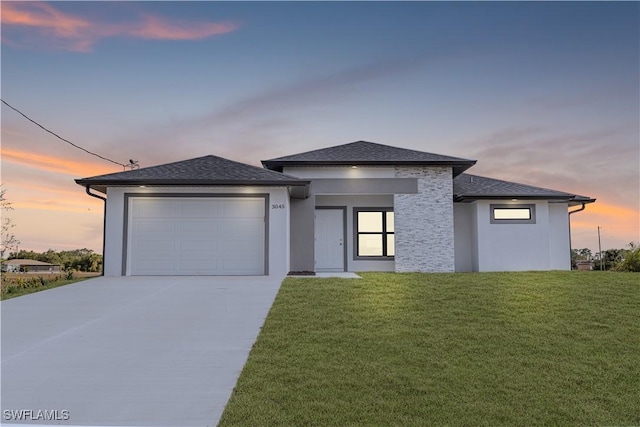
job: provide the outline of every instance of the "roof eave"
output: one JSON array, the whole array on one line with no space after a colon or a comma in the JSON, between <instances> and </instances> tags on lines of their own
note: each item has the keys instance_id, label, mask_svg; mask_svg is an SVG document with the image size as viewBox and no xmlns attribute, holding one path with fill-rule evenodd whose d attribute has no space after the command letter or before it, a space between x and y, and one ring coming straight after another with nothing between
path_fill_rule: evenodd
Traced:
<instances>
[{"instance_id":1,"label":"roof eave","mask_svg":"<svg viewBox=\"0 0 640 427\"><path fill-rule=\"evenodd\" d=\"M593 203L597 200L594 198L573 198L575 199L569 201L569 206L578 206L584 204L588 204Z\"/></svg>"},{"instance_id":2,"label":"roof eave","mask_svg":"<svg viewBox=\"0 0 640 427\"><path fill-rule=\"evenodd\" d=\"M431 161L409 160L398 161L380 160L335 160L313 161L275 161L267 160L262 162L263 165L268 168L272 166L304 166L327 165L386 165L391 166L399 164L410 165L466 165L473 166L477 161L475 160L465 160L461 161L455 160L435 160Z\"/></svg>"},{"instance_id":3,"label":"roof eave","mask_svg":"<svg viewBox=\"0 0 640 427\"><path fill-rule=\"evenodd\" d=\"M451 166L454 170L455 177L476 164L477 160L462 160L464 161L452 160L424 161L403 161L373 160L363 161L353 160L309 161L283 161L265 160L261 162L265 168L282 173L284 167L289 166L380 166L395 166L399 165L420 166Z\"/></svg>"},{"instance_id":4,"label":"roof eave","mask_svg":"<svg viewBox=\"0 0 640 427\"><path fill-rule=\"evenodd\" d=\"M454 202L471 202L477 200L511 200L515 199L520 200L550 200L558 202L567 202L573 205L584 203L586 204L595 202L597 199L590 198L586 198L568 194L566 195L520 195L516 194L510 195L490 195L482 194L484 195L464 194L454 194Z\"/></svg>"},{"instance_id":5,"label":"roof eave","mask_svg":"<svg viewBox=\"0 0 640 427\"><path fill-rule=\"evenodd\" d=\"M262 187L266 186L297 187L310 187L310 181L306 180L175 180L171 179L161 180L145 180L141 179L131 180L107 180L75 179L77 184L105 194L107 187L141 186L150 187L177 187L181 186L196 187L201 187L222 186L226 187L241 186L255 186ZM305 189L305 194L309 191Z\"/></svg>"}]
</instances>

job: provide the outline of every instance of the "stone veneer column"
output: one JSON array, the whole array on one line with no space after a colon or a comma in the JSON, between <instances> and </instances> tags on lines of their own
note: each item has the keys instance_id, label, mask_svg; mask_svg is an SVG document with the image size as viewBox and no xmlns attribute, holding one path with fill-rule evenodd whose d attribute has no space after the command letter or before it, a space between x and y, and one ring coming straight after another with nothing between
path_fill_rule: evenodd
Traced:
<instances>
[{"instance_id":1,"label":"stone veneer column","mask_svg":"<svg viewBox=\"0 0 640 427\"><path fill-rule=\"evenodd\" d=\"M418 182L418 194L394 194L395 230L395 272L451 272L455 271L454 248L453 181L452 168L444 166L419 166L415 167L396 167L395 178L416 178Z\"/></svg>"}]
</instances>

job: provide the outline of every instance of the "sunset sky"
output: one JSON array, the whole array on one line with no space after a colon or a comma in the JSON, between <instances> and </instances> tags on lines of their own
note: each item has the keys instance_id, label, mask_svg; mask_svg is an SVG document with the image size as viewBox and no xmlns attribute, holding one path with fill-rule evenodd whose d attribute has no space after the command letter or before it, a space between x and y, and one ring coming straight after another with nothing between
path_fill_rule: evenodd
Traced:
<instances>
[{"instance_id":1,"label":"sunset sky","mask_svg":"<svg viewBox=\"0 0 640 427\"><path fill-rule=\"evenodd\" d=\"M603 250L640 241L639 2L452 2L327 2L1 2L1 98L68 140L123 164L135 158L144 167L211 154L258 165L259 160L361 140L479 160L469 172L593 197L599 200L572 217L573 247L597 249L597 227L601 225ZM74 183L74 179L123 170L118 166L91 156L53 137L2 105L1 179L15 210L10 213L21 249L34 250L86 248L102 250L102 204Z\"/></svg>"}]
</instances>

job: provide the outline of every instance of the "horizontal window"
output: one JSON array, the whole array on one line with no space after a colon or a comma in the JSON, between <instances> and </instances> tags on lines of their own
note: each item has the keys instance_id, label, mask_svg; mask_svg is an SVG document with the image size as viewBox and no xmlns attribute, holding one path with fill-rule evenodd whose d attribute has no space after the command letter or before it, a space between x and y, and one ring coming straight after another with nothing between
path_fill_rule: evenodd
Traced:
<instances>
[{"instance_id":1,"label":"horizontal window","mask_svg":"<svg viewBox=\"0 0 640 427\"><path fill-rule=\"evenodd\" d=\"M373 208L371 209L359 208L354 209L355 251L356 258L389 258L395 256L394 239L394 212L389 208Z\"/></svg>"},{"instance_id":2,"label":"horizontal window","mask_svg":"<svg viewBox=\"0 0 640 427\"><path fill-rule=\"evenodd\" d=\"M531 210L528 208L495 208L493 212L494 212L494 219L503 220L512 220L516 219L525 220L531 220Z\"/></svg>"},{"instance_id":3,"label":"horizontal window","mask_svg":"<svg viewBox=\"0 0 640 427\"><path fill-rule=\"evenodd\" d=\"M493 205L490 205L491 217L491 224L535 224L535 204Z\"/></svg>"}]
</instances>

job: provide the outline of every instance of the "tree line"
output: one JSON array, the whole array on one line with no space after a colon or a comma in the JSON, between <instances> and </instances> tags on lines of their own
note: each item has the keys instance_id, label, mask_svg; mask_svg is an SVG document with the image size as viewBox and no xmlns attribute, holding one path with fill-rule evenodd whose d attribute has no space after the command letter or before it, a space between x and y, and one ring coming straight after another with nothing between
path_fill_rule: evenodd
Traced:
<instances>
[{"instance_id":1,"label":"tree line","mask_svg":"<svg viewBox=\"0 0 640 427\"><path fill-rule=\"evenodd\" d=\"M51 249L40 253L32 251L20 250L9 254L8 260L13 259L29 259L53 264L60 265L63 270L68 271L73 270L87 272L101 272L103 259L101 254L96 253L92 250L85 248L62 251L55 251Z\"/></svg>"},{"instance_id":2,"label":"tree line","mask_svg":"<svg viewBox=\"0 0 640 427\"><path fill-rule=\"evenodd\" d=\"M632 243L630 243L628 249L610 249L602 251L602 253L593 253L589 248L577 249L572 249L571 256L572 268L577 268L577 263L581 261L587 261L592 263L594 270L600 270L627 271L640 272L640 245Z\"/></svg>"}]
</instances>

